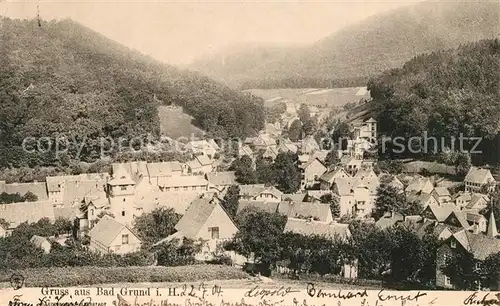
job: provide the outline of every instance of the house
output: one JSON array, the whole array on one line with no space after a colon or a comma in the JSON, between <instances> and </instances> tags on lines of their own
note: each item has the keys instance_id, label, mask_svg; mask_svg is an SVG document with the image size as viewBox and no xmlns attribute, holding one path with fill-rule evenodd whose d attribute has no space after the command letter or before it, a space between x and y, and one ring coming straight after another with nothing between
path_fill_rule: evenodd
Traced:
<instances>
[{"instance_id":1,"label":"house","mask_svg":"<svg viewBox=\"0 0 500 306\"><path fill-rule=\"evenodd\" d=\"M179 192L190 192L194 191L201 192L205 192L209 190L209 183L204 175L187 175L189 176L169 177L164 177L158 178L158 186L160 191L167 192L172 192L170 191Z\"/></svg>"},{"instance_id":2,"label":"house","mask_svg":"<svg viewBox=\"0 0 500 306\"><path fill-rule=\"evenodd\" d=\"M228 171L224 172L219 172L207 173L205 176L210 185L208 190L221 192L226 190L229 186L233 185L237 185L235 172L233 171Z\"/></svg>"},{"instance_id":3,"label":"house","mask_svg":"<svg viewBox=\"0 0 500 306\"><path fill-rule=\"evenodd\" d=\"M301 165L302 173L301 188L304 189L310 188L319 183L320 176L326 172L327 168L318 158L312 158L306 164Z\"/></svg>"},{"instance_id":4,"label":"house","mask_svg":"<svg viewBox=\"0 0 500 306\"><path fill-rule=\"evenodd\" d=\"M307 136L302 140L300 150L303 154L312 154L316 151L320 150L320 147L316 140L315 140L313 136Z\"/></svg>"},{"instance_id":5,"label":"house","mask_svg":"<svg viewBox=\"0 0 500 306\"><path fill-rule=\"evenodd\" d=\"M277 156L279 154L277 146L273 145L266 147L265 150L262 155L263 158L269 158L272 160L274 160Z\"/></svg>"},{"instance_id":6,"label":"house","mask_svg":"<svg viewBox=\"0 0 500 306\"><path fill-rule=\"evenodd\" d=\"M265 150L269 147L272 146L276 146L276 141L274 137L268 134L264 133L263 133L261 134L260 134L254 139L253 144L256 150Z\"/></svg>"},{"instance_id":7,"label":"house","mask_svg":"<svg viewBox=\"0 0 500 306\"><path fill-rule=\"evenodd\" d=\"M383 181L388 185L403 192L404 192L404 184L400 181L398 177L394 175L386 175L388 174L381 176L381 181Z\"/></svg>"},{"instance_id":8,"label":"house","mask_svg":"<svg viewBox=\"0 0 500 306\"><path fill-rule=\"evenodd\" d=\"M417 177L412 180L409 183L405 190L407 194L408 193L425 193L430 194L434 190L434 186L432 182L427 178L421 177Z\"/></svg>"},{"instance_id":9,"label":"house","mask_svg":"<svg viewBox=\"0 0 500 306\"><path fill-rule=\"evenodd\" d=\"M406 225L415 232L417 236L421 239L427 234L432 233L441 241L448 239L453 233L453 232L448 225L439 223L435 220L429 220L425 218L421 218L420 220L405 222Z\"/></svg>"},{"instance_id":10,"label":"house","mask_svg":"<svg viewBox=\"0 0 500 306\"><path fill-rule=\"evenodd\" d=\"M146 175L148 177L151 184L155 184L158 178L160 177L179 176L188 171L186 170L184 165L177 161L173 161L169 162L147 163L146 168L147 172Z\"/></svg>"},{"instance_id":11,"label":"house","mask_svg":"<svg viewBox=\"0 0 500 306\"><path fill-rule=\"evenodd\" d=\"M184 148L186 150L192 151L195 155L198 154L206 155L210 157L212 157L216 154L219 149L217 145L214 141L202 140L194 140L187 143Z\"/></svg>"},{"instance_id":12,"label":"house","mask_svg":"<svg viewBox=\"0 0 500 306\"><path fill-rule=\"evenodd\" d=\"M353 157L357 159L363 159L364 155L364 153L370 150L374 147L374 144L366 139L362 138L357 138L355 139L349 139L347 142L346 152L348 155Z\"/></svg>"},{"instance_id":13,"label":"house","mask_svg":"<svg viewBox=\"0 0 500 306\"><path fill-rule=\"evenodd\" d=\"M354 175L360 168L361 170L362 160L363 159L359 159L349 156L343 156L340 162L343 166L347 173L351 174L349 175Z\"/></svg>"},{"instance_id":14,"label":"house","mask_svg":"<svg viewBox=\"0 0 500 306\"><path fill-rule=\"evenodd\" d=\"M202 253L196 257L208 260L212 254L216 251L217 245L232 238L236 234L238 230L237 226L217 200L206 197L193 201L186 212L174 228L178 231L170 238L179 238L183 237L194 240L202 241Z\"/></svg>"},{"instance_id":15,"label":"house","mask_svg":"<svg viewBox=\"0 0 500 306\"><path fill-rule=\"evenodd\" d=\"M46 186L49 199L53 202L54 207L66 207L78 204L82 201L85 196L105 196L107 182L111 176L107 173L91 173L89 174L84 174L68 176L62 176L46 177ZM117 164L112 164L115 169Z\"/></svg>"},{"instance_id":16,"label":"house","mask_svg":"<svg viewBox=\"0 0 500 306\"><path fill-rule=\"evenodd\" d=\"M277 136L281 135L281 131L275 124L267 123L264 129L266 134L268 134L274 137L279 137Z\"/></svg>"},{"instance_id":17,"label":"house","mask_svg":"<svg viewBox=\"0 0 500 306\"><path fill-rule=\"evenodd\" d=\"M488 230L486 235L479 233L472 233L466 230L462 230L455 233L444 242L437 252L436 265L436 286L440 288L450 289L454 287L450 279L442 270L448 259L458 252L466 252L472 255L475 262L476 268L479 268L482 262L490 255L500 252L500 239L497 238L498 234L493 216L489 216L492 221L488 226ZM475 281L477 291L478 290L490 289L494 291L496 290L500 290L500 282L497 282L497 286L493 288L483 288L480 280Z\"/></svg>"},{"instance_id":18,"label":"house","mask_svg":"<svg viewBox=\"0 0 500 306\"><path fill-rule=\"evenodd\" d=\"M201 191L172 191L168 192L160 191L155 191L153 192L147 193L139 195L135 194L134 201L135 215L139 216L145 213L149 213L156 209L163 208L172 209L179 214L184 214L192 202L205 194Z\"/></svg>"},{"instance_id":19,"label":"house","mask_svg":"<svg viewBox=\"0 0 500 306\"><path fill-rule=\"evenodd\" d=\"M491 192L494 188L495 180L491 174L490 170L481 168L471 167L464 180L465 186L465 192L481 192L483 187L487 187Z\"/></svg>"},{"instance_id":20,"label":"house","mask_svg":"<svg viewBox=\"0 0 500 306\"><path fill-rule=\"evenodd\" d=\"M142 161L136 161L138 162L118 163L113 163L112 166L112 172L114 173L116 172L118 168L123 167L128 173L131 177L136 182L142 178L148 177L149 175L148 166L151 165L146 162Z\"/></svg>"},{"instance_id":21,"label":"house","mask_svg":"<svg viewBox=\"0 0 500 306\"><path fill-rule=\"evenodd\" d=\"M306 192L306 196L304 200L304 202L317 202L321 203L321 198L326 195L331 195L332 197L336 197L331 190L307 190Z\"/></svg>"},{"instance_id":22,"label":"house","mask_svg":"<svg viewBox=\"0 0 500 306\"><path fill-rule=\"evenodd\" d=\"M205 174L213 171L212 170L214 169L213 162L208 155L196 155L195 158L187 163L189 169L189 173L194 174Z\"/></svg>"},{"instance_id":23,"label":"house","mask_svg":"<svg viewBox=\"0 0 500 306\"><path fill-rule=\"evenodd\" d=\"M307 194L308 193L295 193L293 194L282 194L281 198L283 202L284 201L303 202L306 202Z\"/></svg>"},{"instance_id":24,"label":"house","mask_svg":"<svg viewBox=\"0 0 500 306\"><path fill-rule=\"evenodd\" d=\"M478 193L474 193L471 197L470 201L469 202L465 207L466 210L470 211L474 211L478 212L486 208L490 200L490 198L486 195Z\"/></svg>"},{"instance_id":25,"label":"house","mask_svg":"<svg viewBox=\"0 0 500 306\"><path fill-rule=\"evenodd\" d=\"M427 218L432 220L436 220L441 223L445 221L448 217L456 208L453 204L446 204L444 205L430 205L426 206L421 214L422 217Z\"/></svg>"},{"instance_id":26,"label":"house","mask_svg":"<svg viewBox=\"0 0 500 306\"><path fill-rule=\"evenodd\" d=\"M287 152L293 153L297 153L298 151L298 147L294 144L288 141L280 141L280 142L277 147L277 151L280 153L289 153Z\"/></svg>"},{"instance_id":27,"label":"house","mask_svg":"<svg viewBox=\"0 0 500 306\"><path fill-rule=\"evenodd\" d=\"M325 190L329 190L333 187L332 186L336 179L343 178L347 178L351 176L342 168L341 167L337 167L326 172L322 175L319 177L320 185L320 189Z\"/></svg>"},{"instance_id":28,"label":"house","mask_svg":"<svg viewBox=\"0 0 500 306\"><path fill-rule=\"evenodd\" d=\"M98 223L90 230L89 235L90 241L89 248L90 250L104 254L113 253L121 255L140 251L141 243L139 238L128 225L123 224L117 221L113 218L105 214Z\"/></svg>"},{"instance_id":29,"label":"house","mask_svg":"<svg viewBox=\"0 0 500 306\"><path fill-rule=\"evenodd\" d=\"M463 212L465 215L466 219L470 226L470 230L474 233L485 233L487 230L488 221L487 220L484 216L474 211L470 212L465 211Z\"/></svg>"},{"instance_id":30,"label":"house","mask_svg":"<svg viewBox=\"0 0 500 306\"><path fill-rule=\"evenodd\" d=\"M449 215L443 222L443 224L449 225L450 227L455 229L458 230L464 229L469 231L470 227L469 223L467 220L466 216L462 211L454 210Z\"/></svg>"},{"instance_id":31,"label":"house","mask_svg":"<svg viewBox=\"0 0 500 306\"><path fill-rule=\"evenodd\" d=\"M352 127L354 136L354 139L360 138L365 139L371 142L373 142L372 140L376 139L377 133L377 122L374 118L370 117L370 118L366 120L361 122L357 121L353 121L352 123Z\"/></svg>"},{"instance_id":32,"label":"house","mask_svg":"<svg viewBox=\"0 0 500 306\"><path fill-rule=\"evenodd\" d=\"M447 187L435 187L431 194L437 199L437 201L441 204L447 203L452 201L451 195Z\"/></svg>"},{"instance_id":33,"label":"house","mask_svg":"<svg viewBox=\"0 0 500 306\"><path fill-rule=\"evenodd\" d=\"M238 154L239 157L244 156L248 156L252 158L254 154L253 150L248 145L244 145L239 147Z\"/></svg>"},{"instance_id":34,"label":"house","mask_svg":"<svg viewBox=\"0 0 500 306\"><path fill-rule=\"evenodd\" d=\"M315 151L311 156L311 158L316 158L322 162L323 164L325 161L327 156L330 151L328 150L317 150L319 151Z\"/></svg>"},{"instance_id":35,"label":"house","mask_svg":"<svg viewBox=\"0 0 500 306\"><path fill-rule=\"evenodd\" d=\"M419 203L424 207L431 205L432 206L436 206L440 205L439 201L436 199L434 195L428 193L418 192L412 192L408 194L407 195L407 201L410 203L416 202Z\"/></svg>"},{"instance_id":36,"label":"house","mask_svg":"<svg viewBox=\"0 0 500 306\"><path fill-rule=\"evenodd\" d=\"M0 219L6 220L4 221L8 223L7 235L14 229L22 223L26 222L30 223L34 223L46 217L49 221L53 222L55 221L53 204L49 199L45 201L27 202L14 203L6 204L0 204Z\"/></svg>"},{"instance_id":37,"label":"house","mask_svg":"<svg viewBox=\"0 0 500 306\"><path fill-rule=\"evenodd\" d=\"M288 218L287 222L284 229L284 233L289 232L307 236L316 235L331 239L338 239L346 241L351 235L348 224L344 224L333 222L325 222L292 218ZM357 263L355 262L351 264L345 263L341 272L341 275L346 278L357 278Z\"/></svg>"},{"instance_id":38,"label":"house","mask_svg":"<svg viewBox=\"0 0 500 306\"><path fill-rule=\"evenodd\" d=\"M349 178L341 178L336 180L333 185L332 189L335 194L339 196L340 212L340 216L349 215L360 217L360 218L367 217L371 214L377 197L378 179L365 179L363 180L359 178L347 177Z\"/></svg>"},{"instance_id":39,"label":"house","mask_svg":"<svg viewBox=\"0 0 500 306\"><path fill-rule=\"evenodd\" d=\"M30 242L38 248L43 250L46 254L50 253L52 246L51 242L46 238L41 236L35 235L33 235L30 240Z\"/></svg>"},{"instance_id":40,"label":"house","mask_svg":"<svg viewBox=\"0 0 500 306\"><path fill-rule=\"evenodd\" d=\"M240 185L240 199L260 201L273 202L280 202L283 193L274 186L266 186L263 184L255 184L251 185Z\"/></svg>"},{"instance_id":41,"label":"house","mask_svg":"<svg viewBox=\"0 0 500 306\"><path fill-rule=\"evenodd\" d=\"M305 202L281 201L279 204L277 212L290 218L305 219L310 219L330 223L328 222L333 222L333 218L329 204Z\"/></svg>"},{"instance_id":42,"label":"house","mask_svg":"<svg viewBox=\"0 0 500 306\"><path fill-rule=\"evenodd\" d=\"M238 201L237 215L239 215L243 210L248 209L254 209L262 211L269 213L277 213L280 202L269 202L263 201L245 200L243 199Z\"/></svg>"}]
</instances>

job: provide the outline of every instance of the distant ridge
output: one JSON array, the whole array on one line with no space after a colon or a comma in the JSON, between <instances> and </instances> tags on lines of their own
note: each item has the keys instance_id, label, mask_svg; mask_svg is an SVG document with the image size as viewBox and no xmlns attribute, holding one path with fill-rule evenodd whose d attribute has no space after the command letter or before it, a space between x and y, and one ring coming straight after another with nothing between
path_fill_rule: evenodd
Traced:
<instances>
[{"instance_id":1,"label":"distant ridge","mask_svg":"<svg viewBox=\"0 0 500 306\"><path fill-rule=\"evenodd\" d=\"M500 1L476 1L472 2L458 1L427 1L368 18L360 23L349 26L309 46L282 48L258 46L244 50L238 49L195 61L191 67L227 84L247 88L322 87L328 86L331 80L336 80L341 84L334 87L343 87L364 86L368 78L390 68L396 68L418 54L456 47L467 42L498 37L500 33Z\"/></svg>"}]
</instances>

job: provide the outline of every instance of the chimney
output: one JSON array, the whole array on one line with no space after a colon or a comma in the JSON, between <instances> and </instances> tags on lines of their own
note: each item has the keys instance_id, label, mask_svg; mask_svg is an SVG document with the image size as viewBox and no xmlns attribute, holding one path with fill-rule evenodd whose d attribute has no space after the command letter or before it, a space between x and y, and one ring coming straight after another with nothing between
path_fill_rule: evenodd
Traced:
<instances>
[{"instance_id":1,"label":"chimney","mask_svg":"<svg viewBox=\"0 0 500 306\"><path fill-rule=\"evenodd\" d=\"M498 236L498 233L495 219L493 210L493 206L492 208L488 224L487 232L487 236L490 237L494 238Z\"/></svg>"}]
</instances>

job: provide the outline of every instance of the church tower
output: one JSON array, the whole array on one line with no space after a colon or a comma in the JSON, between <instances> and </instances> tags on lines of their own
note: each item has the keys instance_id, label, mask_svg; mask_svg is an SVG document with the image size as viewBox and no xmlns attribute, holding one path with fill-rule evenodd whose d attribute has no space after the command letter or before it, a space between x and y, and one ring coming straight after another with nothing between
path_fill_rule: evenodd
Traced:
<instances>
[{"instance_id":1,"label":"church tower","mask_svg":"<svg viewBox=\"0 0 500 306\"><path fill-rule=\"evenodd\" d=\"M113 173L113 179L108 182L108 190L111 212L117 221L123 224L132 224L134 214L135 213L134 204L135 182L131 177L129 173L124 169L123 165L120 165L117 169L116 173Z\"/></svg>"}]
</instances>

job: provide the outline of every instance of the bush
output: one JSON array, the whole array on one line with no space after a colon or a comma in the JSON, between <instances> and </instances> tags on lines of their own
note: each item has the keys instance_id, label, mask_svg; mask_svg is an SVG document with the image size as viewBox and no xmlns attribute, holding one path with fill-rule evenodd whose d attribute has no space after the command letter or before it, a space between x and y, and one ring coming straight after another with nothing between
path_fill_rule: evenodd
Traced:
<instances>
[{"instance_id":1,"label":"bush","mask_svg":"<svg viewBox=\"0 0 500 306\"><path fill-rule=\"evenodd\" d=\"M25 279L25 287L45 287L91 285L97 284L129 282L139 283L140 282L183 282L238 279L243 279L247 278L247 274L235 267L211 265L191 265L193 266L169 267L97 267L93 266L89 267L78 267L42 268L18 270L5 270L0 272L0 279L9 279L12 273L23 275Z\"/></svg>"}]
</instances>

